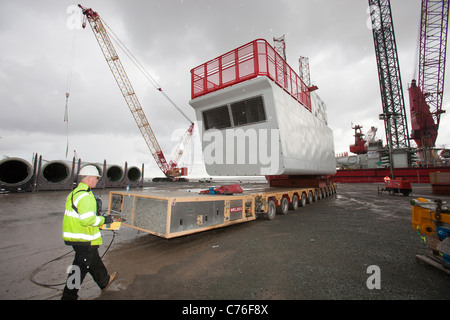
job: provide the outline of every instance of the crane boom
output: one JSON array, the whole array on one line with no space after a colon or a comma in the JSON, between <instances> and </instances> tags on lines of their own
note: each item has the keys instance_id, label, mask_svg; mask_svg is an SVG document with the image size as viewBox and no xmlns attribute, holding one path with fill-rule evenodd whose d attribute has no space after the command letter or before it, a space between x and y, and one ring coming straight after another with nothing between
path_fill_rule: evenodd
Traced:
<instances>
[{"instance_id":1,"label":"crane boom","mask_svg":"<svg viewBox=\"0 0 450 320\"><path fill-rule=\"evenodd\" d=\"M169 163L170 168L174 169L178 167L178 162L180 159L184 151L184 149L187 145L193 134L194 124L193 122L191 125L182 137L180 142L177 148L173 153L172 155L172 159Z\"/></svg>"},{"instance_id":2,"label":"crane boom","mask_svg":"<svg viewBox=\"0 0 450 320\"><path fill-rule=\"evenodd\" d=\"M415 141L419 148L433 148L438 134L440 115L445 112L442 108L446 55L446 48L448 27L449 9L449 0L422 0L421 11L420 37L419 60L419 70L417 82L413 79L409 88L412 131L411 136Z\"/></svg>"},{"instance_id":3,"label":"crane boom","mask_svg":"<svg viewBox=\"0 0 450 320\"><path fill-rule=\"evenodd\" d=\"M410 146L402 84L393 23L389 0L369 0L369 5L371 9L372 28L378 71L379 81L383 108L383 112L380 116L384 121L387 142L389 149L409 148Z\"/></svg>"},{"instance_id":4,"label":"crane boom","mask_svg":"<svg viewBox=\"0 0 450 320\"><path fill-rule=\"evenodd\" d=\"M98 13L92 10L79 5L88 21L114 77L141 133L157 164L163 173L168 177L174 177L182 175L179 169L174 162L168 163L152 129L147 119L125 70L119 58L111 40L106 30ZM187 130L192 134L193 125ZM83 23L83 28L86 26Z\"/></svg>"}]
</instances>

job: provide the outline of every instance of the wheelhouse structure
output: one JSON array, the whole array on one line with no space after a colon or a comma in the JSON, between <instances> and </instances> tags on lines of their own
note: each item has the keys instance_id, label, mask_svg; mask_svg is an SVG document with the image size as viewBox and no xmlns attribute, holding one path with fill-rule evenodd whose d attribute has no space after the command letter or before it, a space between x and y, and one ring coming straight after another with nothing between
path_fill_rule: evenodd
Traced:
<instances>
[{"instance_id":1,"label":"wheelhouse structure","mask_svg":"<svg viewBox=\"0 0 450 320\"><path fill-rule=\"evenodd\" d=\"M257 39L196 67L191 70L191 98L190 105L195 109L202 141L202 146L207 173L211 175L227 176L296 175L328 175L336 173L333 133L327 124L326 105L314 91L317 87L308 87L278 53L264 39Z\"/></svg>"}]
</instances>

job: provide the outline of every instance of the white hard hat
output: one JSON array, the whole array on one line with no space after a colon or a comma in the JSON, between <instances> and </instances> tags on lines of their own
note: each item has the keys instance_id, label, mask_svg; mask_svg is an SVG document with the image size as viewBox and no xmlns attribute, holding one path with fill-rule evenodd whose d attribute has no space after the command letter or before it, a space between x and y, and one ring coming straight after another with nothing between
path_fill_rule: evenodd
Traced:
<instances>
[{"instance_id":1,"label":"white hard hat","mask_svg":"<svg viewBox=\"0 0 450 320\"><path fill-rule=\"evenodd\" d=\"M84 176L93 176L100 177L99 171L98 170L95 166L91 165L87 165L83 167L82 167L79 173L79 175Z\"/></svg>"}]
</instances>

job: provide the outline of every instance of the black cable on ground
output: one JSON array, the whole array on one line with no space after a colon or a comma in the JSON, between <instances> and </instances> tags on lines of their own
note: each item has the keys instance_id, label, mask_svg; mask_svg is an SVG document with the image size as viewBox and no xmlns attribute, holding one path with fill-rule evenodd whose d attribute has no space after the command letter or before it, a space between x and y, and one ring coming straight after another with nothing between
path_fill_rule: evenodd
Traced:
<instances>
[{"instance_id":1,"label":"black cable on ground","mask_svg":"<svg viewBox=\"0 0 450 320\"><path fill-rule=\"evenodd\" d=\"M34 279L35 276L41 271L43 267L51 263L59 260L65 257L74 251L75 250L72 250L66 253L39 266L32 272L29 279L34 283L37 285L44 287L49 288L56 290L61 290L63 289L53 288L56 287L61 286L66 284L66 282L59 283L55 284L48 284L39 282ZM111 241L103 254L102 254L101 258L102 260L110 248L114 240L117 231L113 231L113 236L111 240Z\"/></svg>"}]
</instances>

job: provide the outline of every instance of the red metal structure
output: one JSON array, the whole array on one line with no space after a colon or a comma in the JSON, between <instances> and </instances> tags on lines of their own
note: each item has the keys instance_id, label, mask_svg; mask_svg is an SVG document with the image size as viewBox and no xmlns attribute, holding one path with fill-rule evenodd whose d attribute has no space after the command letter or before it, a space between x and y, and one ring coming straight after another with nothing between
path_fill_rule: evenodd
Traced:
<instances>
[{"instance_id":1,"label":"red metal structure","mask_svg":"<svg viewBox=\"0 0 450 320\"><path fill-rule=\"evenodd\" d=\"M354 145L350 145L350 152L354 153L355 154L363 154L367 153L367 149L366 142L367 142L364 138L363 139L364 135L361 130L362 126L357 125L351 128L355 130L355 143Z\"/></svg>"},{"instance_id":2,"label":"red metal structure","mask_svg":"<svg viewBox=\"0 0 450 320\"><path fill-rule=\"evenodd\" d=\"M383 189L378 188L378 193L380 193L383 191L388 191L390 195L394 195L400 193L401 193L405 196L407 196L411 194L412 193L411 182L403 177L396 178L391 180L388 176L387 178L389 179L385 179L385 188Z\"/></svg>"},{"instance_id":3,"label":"red metal structure","mask_svg":"<svg viewBox=\"0 0 450 320\"><path fill-rule=\"evenodd\" d=\"M411 122L412 131L411 138L415 140L419 152L424 156L418 167L393 168L391 173L389 168L338 170L334 178L334 182L357 183L364 183L383 182L384 176L402 177L413 183L430 183L430 176L438 172L445 173L450 173L450 166L429 166L427 159L433 152L426 152L433 149L438 134L440 115L445 112L442 108L446 54L446 48L448 28L449 0L422 0L420 30L419 69L418 80L412 80L409 90ZM384 26L390 26L392 23L389 0L368 0L375 14L371 13L373 20L374 37L386 33ZM377 42L382 49L388 43L393 47L396 43L392 26L391 38L391 42L381 41ZM445 156L448 152L443 149L441 156ZM383 18L386 23L383 25ZM408 161L412 163L416 161Z\"/></svg>"},{"instance_id":4,"label":"red metal structure","mask_svg":"<svg viewBox=\"0 0 450 320\"><path fill-rule=\"evenodd\" d=\"M177 163L183 151L180 147L175 154L175 159L168 163L152 129L151 128L124 68L98 13L89 8L85 8L79 5L85 17L88 21L114 77L137 124L145 141L153 156L158 166L165 175L167 179L172 180L187 173L187 168L178 168ZM186 132L181 142L184 143L193 135L194 123L192 123ZM85 27L85 21L82 26ZM158 90L163 91L160 87ZM161 180L159 177L155 179Z\"/></svg>"},{"instance_id":5,"label":"red metal structure","mask_svg":"<svg viewBox=\"0 0 450 320\"><path fill-rule=\"evenodd\" d=\"M413 138L419 148L430 148L434 147L438 132L440 116L443 112L442 107L444 80L446 57L446 48L448 27L449 5L449 0L423 0L421 8L420 42L419 57L419 66L418 81L413 80L409 89L410 106L412 130L411 138Z\"/></svg>"},{"instance_id":6,"label":"red metal structure","mask_svg":"<svg viewBox=\"0 0 450 320\"><path fill-rule=\"evenodd\" d=\"M333 178L335 183L383 183L386 176L391 176L391 172L389 168L374 168L372 169L360 169L338 170L336 174ZM407 168L393 168L393 175L396 177L401 177L405 178L412 183L430 183L430 173L441 172L450 172L450 167L411 167Z\"/></svg>"},{"instance_id":7,"label":"red metal structure","mask_svg":"<svg viewBox=\"0 0 450 320\"><path fill-rule=\"evenodd\" d=\"M196 67L191 70L191 95L192 99L259 76L265 76L269 78L282 88L303 105L307 109L311 112L311 104L310 89L291 68L287 63L265 39L257 39Z\"/></svg>"}]
</instances>

